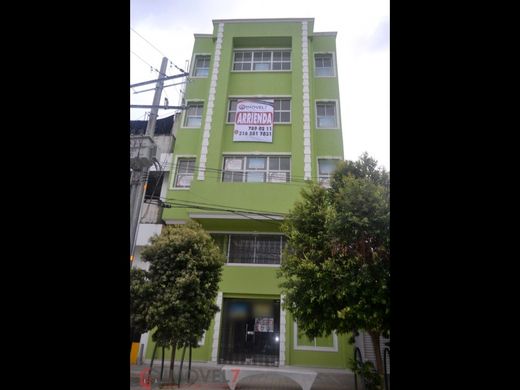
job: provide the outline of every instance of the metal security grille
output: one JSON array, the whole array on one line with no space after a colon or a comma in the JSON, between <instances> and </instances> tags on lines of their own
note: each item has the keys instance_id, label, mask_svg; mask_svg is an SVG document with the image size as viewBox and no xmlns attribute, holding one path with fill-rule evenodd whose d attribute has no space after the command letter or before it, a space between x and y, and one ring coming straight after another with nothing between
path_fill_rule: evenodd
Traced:
<instances>
[{"instance_id":1,"label":"metal security grille","mask_svg":"<svg viewBox=\"0 0 520 390\"><path fill-rule=\"evenodd\" d=\"M229 263L273 264L280 264L283 249L285 242L283 235L228 235L228 242L227 258Z\"/></svg>"}]
</instances>

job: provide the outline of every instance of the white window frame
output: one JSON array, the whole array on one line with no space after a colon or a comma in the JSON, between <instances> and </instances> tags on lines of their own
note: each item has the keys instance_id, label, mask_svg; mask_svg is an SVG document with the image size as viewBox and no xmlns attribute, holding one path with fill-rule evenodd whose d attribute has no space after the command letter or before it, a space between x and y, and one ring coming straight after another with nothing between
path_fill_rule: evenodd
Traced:
<instances>
[{"instance_id":1,"label":"white window frame","mask_svg":"<svg viewBox=\"0 0 520 390\"><path fill-rule=\"evenodd\" d=\"M229 121L229 117L231 106L231 102L236 100L245 99L249 99L253 100L257 99L268 100L266 99L279 100L289 100L289 106L290 104L289 113L289 122L278 122L274 121L274 114L273 117L273 123L281 125L290 125L292 122L292 100L291 96L271 96L267 97L251 96L242 96L238 97L234 96L228 96L228 102L226 114L226 124L234 124L234 121L232 122ZM277 112L287 112L287 110L278 110ZM276 110L272 111L276 112Z\"/></svg>"},{"instance_id":2,"label":"white window frame","mask_svg":"<svg viewBox=\"0 0 520 390\"><path fill-rule=\"evenodd\" d=\"M205 330L201 338L201 339L198 340L198 345L199 347L204 345L205 342L206 330Z\"/></svg>"},{"instance_id":3,"label":"white window frame","mask_svg":"<svg viewBox=\"0 0 520 390\"><path fill-rule=\"evenodd\" d=\"M200 129L202 126L204 115L205 104L204 100L198 99L192 99L186 101L186 105L187 107L190 103L194 103L199 105L202 104L201 123L199 126L186 126L186 125L188 118L188 109L184 110L183 111L182 125L181 128L190 129Z\"/></svg>"},{"instance_id":4,"label":"white window frame","mask_svg":"<svg viewBox=\"0 0 520 390\"><path fill-rule=\"evenodd\" d=\"M332 78L337 77L336 68L336 63L335 52L314 52L314 65L313 63L314 71L314 77L317 78ZM316 55L323 55L325 54L331 54L332 56L332 75L317 75L316 72L317 67L316 66Z\"/></svg>"},{"instance_id":5,"label":"white window frame","mask_svg":"<svg viewBox=\"0 0 520 390\"><path fill-rule=\"evenodd\" d=\"M339 111L339 103L338 99L316 99L314 104L315 114L315 128L318 130L336 130L341 128L340 122ZM318 103L335 103L335 105L336 127L318 127Z\"/></svg>"},{"instance_id":6,"label":"white window frame","mask_svg":"<svg viewBox=\"0 0 520 390\"><path fill-rule=\"evenodd\" d=\"M266 72L292 72L293 54L292 48L235 48L232 53L231 66L231 72L243 73ZM250 59L251 69L249 70L234 70L235 60L235 52L251 52L251 61ZM271 52L268 71L264 69L256 70L253 69L254 65L254 52L264 52L269 51ZM274 58L273 52L276 51L289 52L290 56L289 69L273 69ZM288 61L275 61L283 63ZM240 61L239 63L244 63L244 61Z\"/></svg>"},{"instance_id":7,"label":"white window frame","mask_svg":"<svg viewBox=\"0 0 520 390\"><path fill-rule=\"evenodd\" d=\"M338 340L337 335L334 330L332 334L333 338L333 347L320 347L316 346L316 338L314 338L314 342L315 346L314 347L310 346L302 346L298 345L298 329L297 322L293 320L293 349L296 350L314 351L327 352L338 352Z\"/></svg>"},{"instance_id":8,"label":"white window frame","mask_svg":"<svg viewBox=\"0 0 520 390\"><path fill-rule=\"evenodd\" d=\"M330 188L330 180L332 176L329 176L329 184L327 185L322 185L321 181L320 180L320 176L326 176L324 175L320 175L320 163L319 165L320 160L338 160L338 163L342 161L343 159L342 157L336 156L320 156L316 157L316 169L318 181L318 184L325 188Z\"/></svg>"},{"instance_id":9,"label":"white window frame","mask_svg":"<svg viewBox=\"0 0 520 390\"><path fill-rule=\"evenodd\" d=\"M192 61L192 64L190 74L190 78L208 78L211 72L211 53L194 53ZM204 56L209 56L208 72L208 76L195 76L197 57L201 57Z\"/></svg>"},{"instance_id":10,"label":"white window frame","mask_svg":"<svg viewBox=\"0 0 520 390\"><path fill-rule=\"evenodd\" d=\"M222 163L222 173L220 183L246 183L250 184L254 183L263 184L284 184L291 183L292 179L292 156L287 154L243 154L234 153L230 154L223 154ZM284 157L289 158L289 170L270 170L269 165L270 164L269 159L275 157ZM259 158L261 157L266 157L266 165L265 169L261 169L255 170L251 169L247 170L247 158ZM231 158L233 157L243 159L242 169L240 170L233 171L225 169L225 162L226 158ZM249 182L246 180L247 172L261 172L265 173L265 181L257 182ZM224 181L224 172L242 172L242 181ZM269 173L286 173L289 172L289 181L269 181Z\"/></svg>"},{"instance_id":11,"label":"white window frame","mask_svg":"<svg viewBox=\"0 0 520 390\"><path fill-rule=\"evenodd\" d=\"M172 173L170 181L169 189L172 190L179 190L183 191L192 189L191 188L191 184L190 187L175 187L176 180L177 176L177 172L178 160L181 159L195 159L195 167L193 175L192 184L195 177L195 175L197 170L196 166L197 160L197 156L195 155L176 155L175 158L174 163L172 167Z\"/></svg>"}]
</instances>

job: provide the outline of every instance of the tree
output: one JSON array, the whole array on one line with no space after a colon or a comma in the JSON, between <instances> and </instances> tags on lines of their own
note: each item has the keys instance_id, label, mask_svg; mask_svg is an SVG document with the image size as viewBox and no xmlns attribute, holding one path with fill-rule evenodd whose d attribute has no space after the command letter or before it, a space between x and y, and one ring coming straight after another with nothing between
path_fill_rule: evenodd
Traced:
<instances>
[{"instance_id":1,"label":"tree","mask_svg":"<svg viewBox=\"0 0 520 390\"><path fill-rule=\"evenodd\" d=\"M296 203L281 227L288 238L288 246L279 273L282 278L281 288L285 296L285 305L298 321L299 326L311 339L332 332L357 334L360 329L370 334L375 350L377 371L382 376L383 370L379 339L380 335L389 336L389 308L390 266L389 233L389 190L390 186L389 173L377 166L377 162L365 153L356 162L346 161L339 164L332 178L330 189L325 189L314 183L302 191L302 201Z\"/></svg>"},{"instance_id":2,"label":"tree","mask_svg":"<svg viewBox=\"0 0 520 390\"><path fill-rule=\"evenodd\" d=\"M147 332L149 328L146 318L149 304L151 301L153 296L151 286L147 277L147 272L141 269L132 268L130 271L130 324L131 342L134 334L139 334Z\"/></svg>"},{"instance_id":3,"label":"tree","mask_svg":"<svg viewBox=\"0 0 520 390\"><path fill-rule=\"evenodd\" d=\"M191 221L186 224L165 226L159 235L153 237L150 244L142 251L143 260L150 263L149 271L145 273L150 294L146 310L142 310L147 328L156 330L152 337L153 341L160 347L172 346L172 360L170 368L170 379L173 379L173 360L176 347L198 346L198 341L209 326L212 319L219 309L215 302L221 277L222 267L226 261L218 247L208 233L197 223Z\"/></svg>"}]
</instances>

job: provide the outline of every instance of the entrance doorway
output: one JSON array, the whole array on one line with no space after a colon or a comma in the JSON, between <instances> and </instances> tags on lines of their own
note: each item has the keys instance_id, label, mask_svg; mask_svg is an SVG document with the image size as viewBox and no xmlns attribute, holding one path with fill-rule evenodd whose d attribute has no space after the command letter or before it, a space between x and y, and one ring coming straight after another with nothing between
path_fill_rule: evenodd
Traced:
<instances>
[{"instance_id":1,"label":"entrance doorway","mask_svg":"<svg viewBox=\"0 0 520 390\"><path fill-rule=\"evenodd\" d=\"M244 364L274 366L278 366L279 362L280 320L280 300L246 299L224 298L222 309L223 318L219 354L219 364Z\"/></svg>"}]
</instances>

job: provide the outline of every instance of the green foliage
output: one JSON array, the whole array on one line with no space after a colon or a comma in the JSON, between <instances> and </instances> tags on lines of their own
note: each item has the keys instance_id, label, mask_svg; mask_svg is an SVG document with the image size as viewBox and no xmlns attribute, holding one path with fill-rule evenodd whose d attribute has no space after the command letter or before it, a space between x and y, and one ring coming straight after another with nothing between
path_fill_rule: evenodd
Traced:
<instances>
[{"instance_id":1,"label":"green foliage","mask_svg":"<svg viewBox=\"0 0 520 390\"><path fill-rule=\"evenodd\" d=\"M349 362L351 368L354 373L360 377L364 384L364 390L383 390L383 381L381 375L380 376L371 361L362 362L351 358Z\"/></svg>"},{"instance_id":2,"label":"green foliage","mask_svg":"<svg viewBox=\"0 0 520 390\"><path fill-rule=\"evenodd\" d=\"M154 236L151 240L151 245L146 247L141 254L144 260L150 262L149 270L146 274L151 292L151 298L147 303L147 310L141 313L145 316L148 329L157 328L152 338L160 346L169 346L176 342L180 345L186 345L190 343L195 346L205 330L209 328L210 323L218 309L215 303L223 265L225 260L216 244L200 225L193 221L186 224L165 226L159 236Z\"/></svg>"},{"instance_id":3,"label":"green foliage","mask_svg":"<svg viewBox=\"0 0 520 390\"><path fill-rule=\"evenodd\" d=\"M150 282L147 277L147 272L143 270L132 268L130 271L130 326L134 331L136 333L144 333L149 330L149 329L146 319L149 303L152 299L153 296Z\"/></svg>"},{"instance_id":4,"label":"green foliage","mask_svg":"<svg viewBox=\"0 0 520 390\"><path fill-rule=\"evenodd\" d=\"M387 335L389 331L389 282L390 272L389 227L389 173L376 167L376 161L364 154L357 162L346 161L340 164L333 176L330 189L324 189L313 183L301 192L303 199L294 206L285 221L282 228L287 237L290 249L285 252L279 274L283 279L281 287L285 296L285 305L292 313L307 336L311 338L325 335L334 330L340 333L355 332L361 330Z\"/></svg>"}]
</instances>

